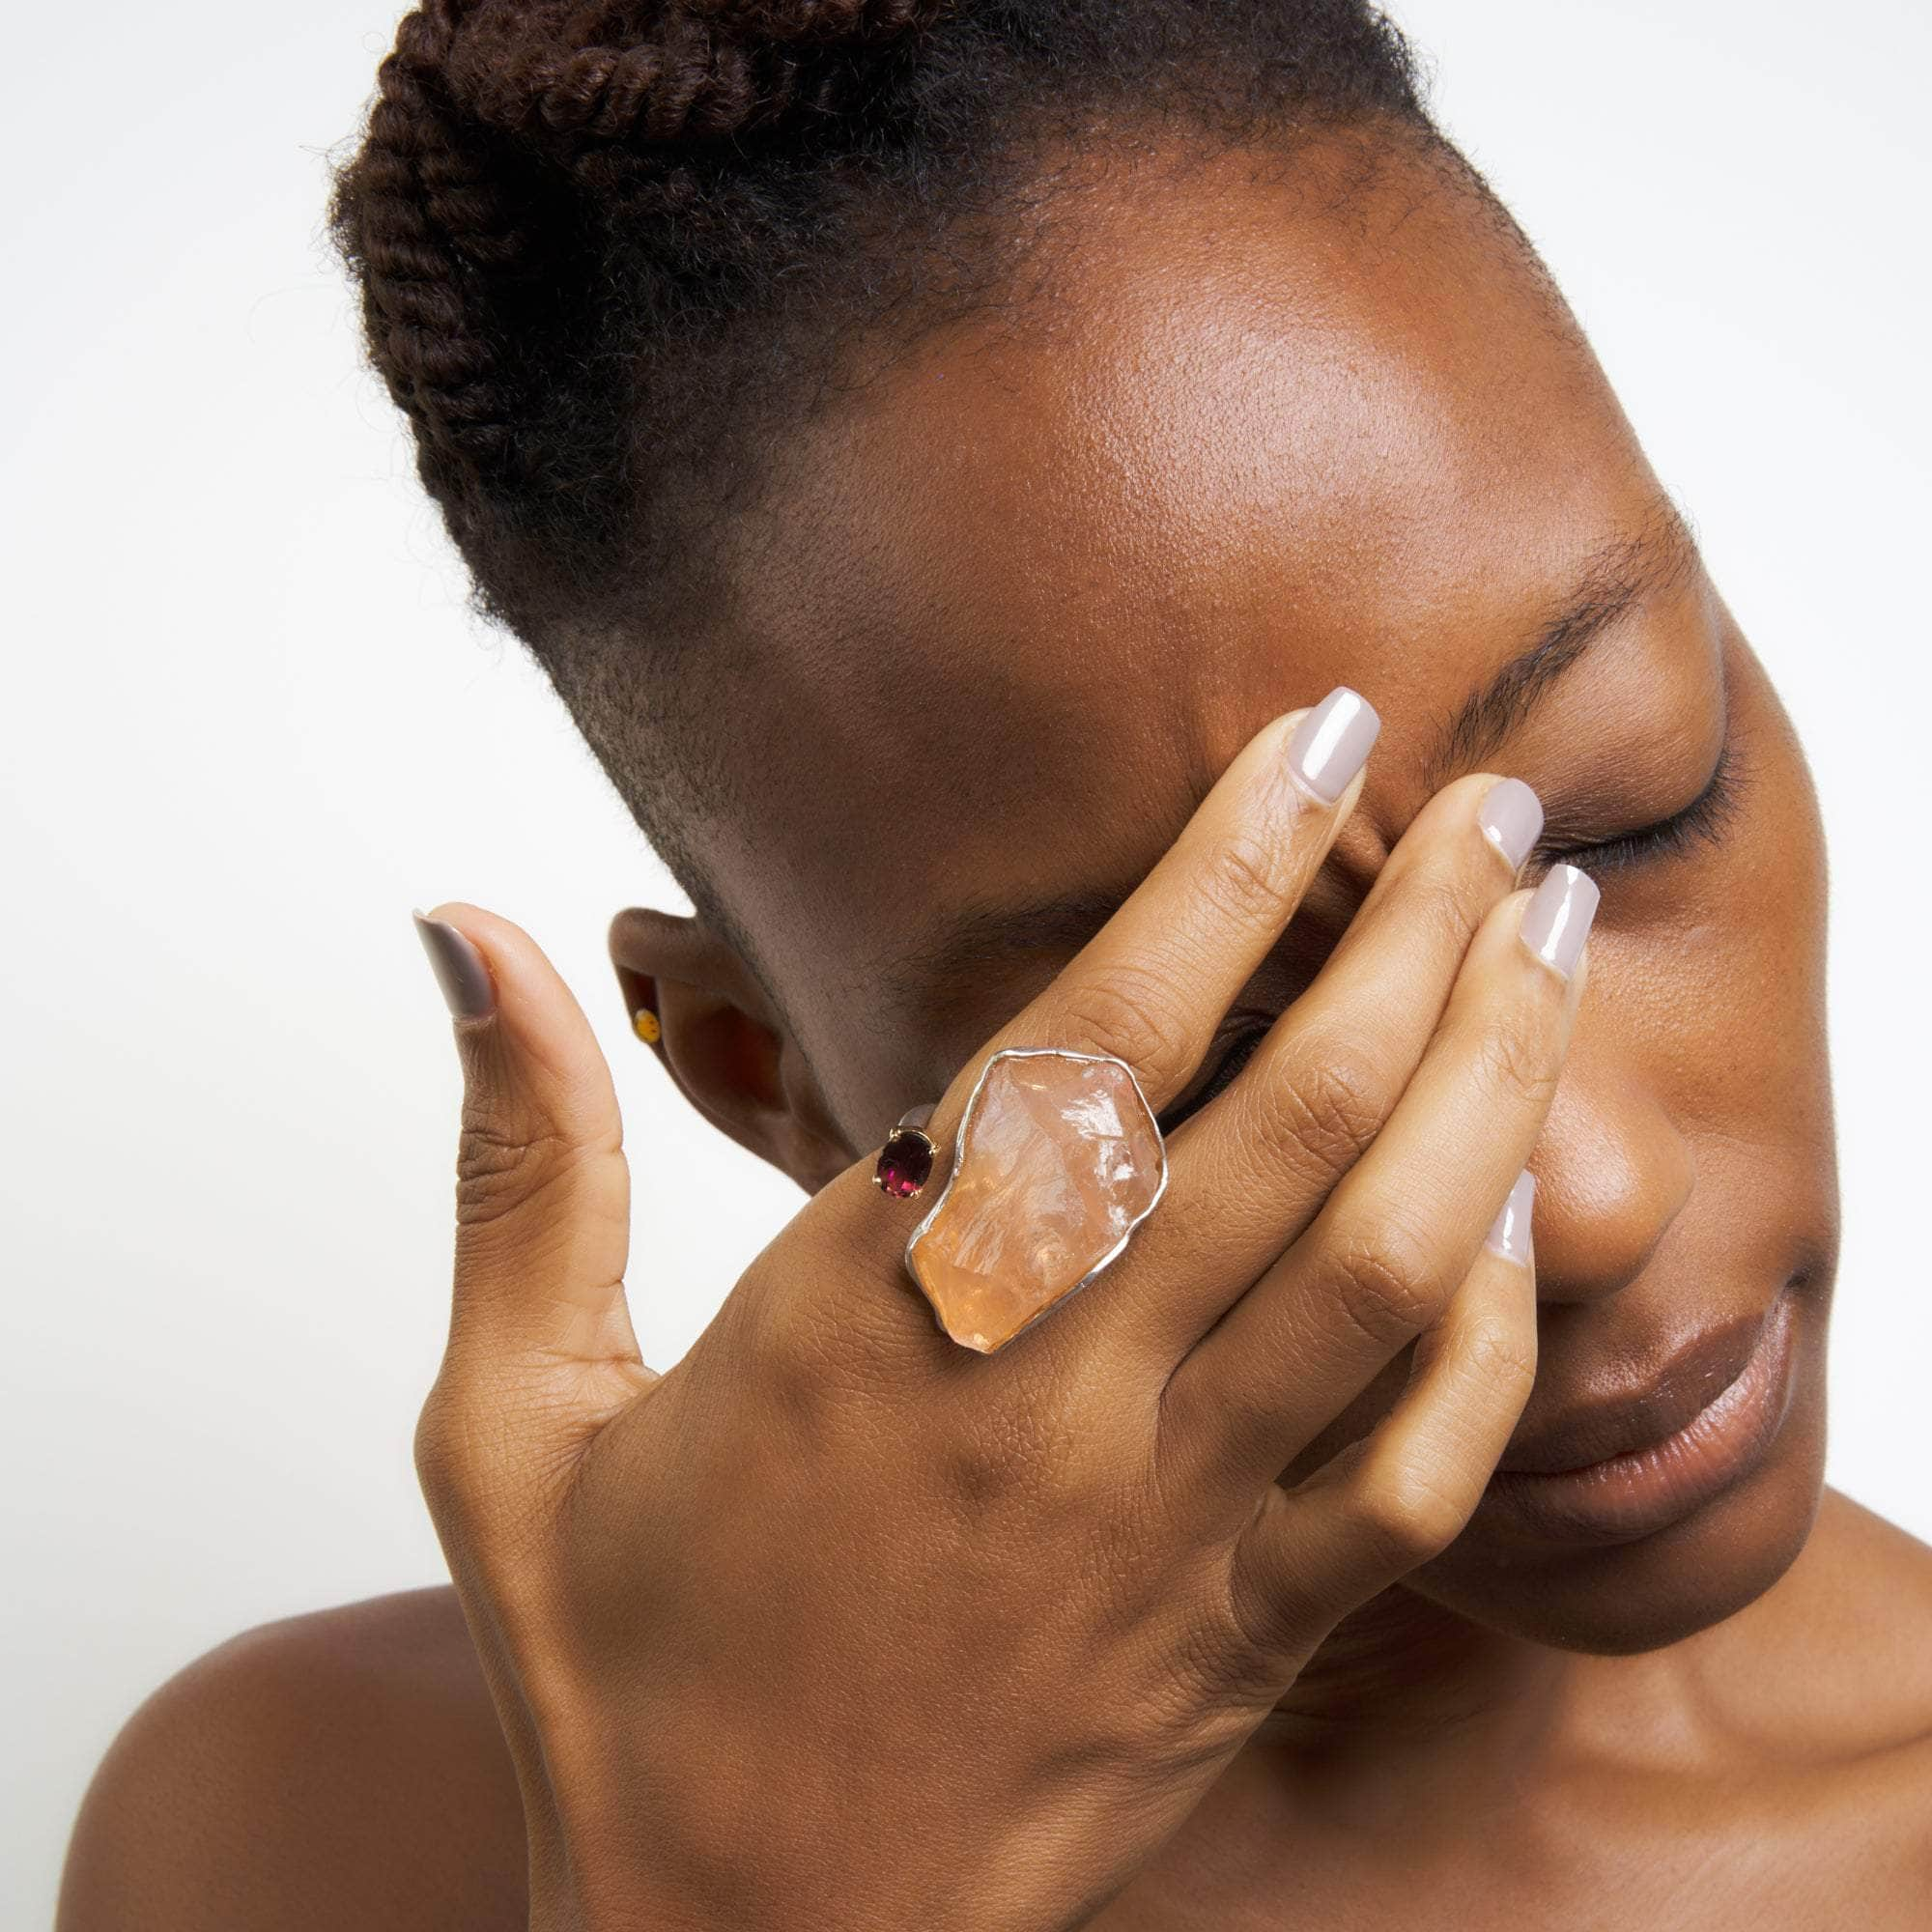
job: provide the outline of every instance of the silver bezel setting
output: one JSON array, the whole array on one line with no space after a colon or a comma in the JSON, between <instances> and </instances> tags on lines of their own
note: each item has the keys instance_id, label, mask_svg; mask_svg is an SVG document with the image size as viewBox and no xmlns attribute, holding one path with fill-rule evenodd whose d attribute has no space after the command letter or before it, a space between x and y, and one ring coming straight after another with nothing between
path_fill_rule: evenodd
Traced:
<instances>
[{"instance_id":1,"label":"silver bezel setting","mask_svg":"<svg viewBox=\"0 0 1932 1932\"><path fill-rule=\"evenodd\" d=\"M1164 1194L1170 1174L1163 1132L1132 1066L1117 1055L1047 1047L1001 1049L987 1058L968 1096L952 1139L952 1162L941 1191L907 1236L903 1263L942 1335L948 1333L913 1261L914 1248L943 1208L958 1175L968 1131L991 1071L1002 1061L1047 1056L1069 1061L1111 1064L1123 1069L1152 1131L1160 1156L1159 1176L1152 1196L1128 1224L1117 1242L1070 1288L1038 1310L993 1350L968 1351L994 1353L1084 1290L1122 1254L1136 1230L1152 1211Z\"/></svg>"}]
</instances>

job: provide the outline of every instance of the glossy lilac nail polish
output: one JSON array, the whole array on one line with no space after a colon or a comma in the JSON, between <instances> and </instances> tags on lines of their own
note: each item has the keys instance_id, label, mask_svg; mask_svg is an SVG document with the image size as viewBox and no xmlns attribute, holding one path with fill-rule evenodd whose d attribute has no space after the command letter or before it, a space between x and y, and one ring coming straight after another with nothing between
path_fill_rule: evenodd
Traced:
<instances>
[{"instance_id":1,"label":"glossy lilac nail polish","mask_svg":"<svg viewBox=\"0 0 1932 1932\"><path fill-rule=\"evenodd\" d=\"M1545 814L1538 796L1530 786L1517 779L1504 779L1490 789L1479 806L1477 821L1482 834L1499 850L1513 870L1520 869L1535 845L1543 826Z\"/></svg>"},{"instance_id":2,"label":"glossy lilac nail polish","mask_svg":"<svg viewBox=\"0 0 1932 1932\"><path fill-rule=\"evenodd\" d=\"M1513 1262L1528 1264L1531 1254L1531 1227L1535 1186L1534 1178L1526 1168L1520 1175L1494 1221L1486 1240L1487 1249L1502 1258Z\"/></svg>"},{"instance_id":3,"label":"glossy lilac nail polish","mask_svg":"<svg viewBox=\"0 0 1932 1932\"><path fill-rule=\"evenodd\" d=\"M1539 885L1524 910L1520 929L1521 940L1539 959L1567 979L1575 972L1599 902L1599 889L1586 873L1567 864L1553 867Z\"/></svg>"},{"instance_id":4,"label":"glossy lilac nail polish","mask_svg":"<svg viewBox=\"0 0 1932 1932\"><path fill-rule=\"evenodd\" d=\"M1364 697L1343 685L1330 692L1296 726L1286 753L1289 767L1295 780L1323 806L1335 804L1365 762L1380 729L1380 718Z\"/></svg>"}]
</instances>

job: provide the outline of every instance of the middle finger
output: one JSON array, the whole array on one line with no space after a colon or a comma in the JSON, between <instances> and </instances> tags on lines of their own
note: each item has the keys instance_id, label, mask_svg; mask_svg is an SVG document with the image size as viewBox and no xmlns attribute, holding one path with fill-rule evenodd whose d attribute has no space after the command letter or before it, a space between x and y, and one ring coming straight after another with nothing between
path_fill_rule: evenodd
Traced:
<instances>
[{"instance_id":1,"label":"middle finger","mask_svg":"<svg viewBox=\"0 0 1932 1932\"><path fill-rule=\"evenodd\" d=\"M1385 1123L1426 1053L1476 928L1510 890L1542 827L1543 812L1532 789L1518 781L1477 773L1437 791L1406 829L1336 948L1307 989L1278 1017L1234 1083L1172 1132L1168 1145L1170 1180L1161 1209L1141 1232L1142 1251L1116 1299L1116 1342L1170 1363L1184 1353L1310 1224L1329 1193ZM1159 1283L1143 1298L1133 1292L1139 1282ZM1187 1259L1159 1252L1182 1244Z\"/></svg>"}]
</instances>

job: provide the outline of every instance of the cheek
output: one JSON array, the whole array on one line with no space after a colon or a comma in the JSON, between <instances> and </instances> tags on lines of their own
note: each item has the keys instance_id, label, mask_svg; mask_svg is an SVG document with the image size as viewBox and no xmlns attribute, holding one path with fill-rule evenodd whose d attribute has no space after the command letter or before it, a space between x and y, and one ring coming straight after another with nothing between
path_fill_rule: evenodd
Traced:
<instances>
[{"instance_id":1,"label":"cheek","mask_svg":"<svg viewBox=\"0 0 1932 1932\"><path fill-rule=\"evenodd\" d=\"M1748 1284L1804 1279L1823 1302L1834 1274L1838 1214L1825 1006L1825 867L1816 800L1787 719L1747 657L1733 680L1733 744L1747 775L1719 842L1608 881L1591 946L1591 977L1579 1026L1542 1144L1550 1201L1569 1200L1577 1221L1553 1224L1546 1254L1578 1283L1648 1278L1633 1308L1659 1320L1662 1299L1745 1297Z\"/></svg>"},{"instance_id":2,"label":"cheek","mask_svg":"<svg viewBox=\"0 0 1932 1932\"><path fill-rule=\"evenodd\" d=\"M1677 1128L1830 1158L1831 1125L1825 994L1826 874L1822 831L1814 792L1791 725L1754 660L1739 645L1731 673L1734 749L1745 772L1738 809L1719 840L1665 866L1610 879L1593 938L1589 1019L1599 1052L1628 1052Z\"/></svg>"}]
</instances>

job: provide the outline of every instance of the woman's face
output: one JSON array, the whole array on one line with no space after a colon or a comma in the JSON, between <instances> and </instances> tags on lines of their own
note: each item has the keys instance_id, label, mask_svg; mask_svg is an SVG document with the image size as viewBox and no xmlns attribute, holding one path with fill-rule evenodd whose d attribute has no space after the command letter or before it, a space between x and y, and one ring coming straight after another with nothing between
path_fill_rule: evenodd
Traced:
<instances>
[{"instance_id":1,"label":"woman's face","mask_svg":"<svg viewBox=\"0 0 1932 1932\"><path fill-rule=\"evenodd\" d=\"M1047 981L1170 842L1232 753L1266 718L1351 683L1386 721L1361 802L1306 910L1231 1012L1204 1082L1305 986L1423 800L1457 773L1485 769L1529 781L1547 807L1546 845L1590 869L1603 887L1588 992L1559 1093L1534 1157L1542 1360L1511 1461L1562 1466L1662 1435L1724 1384L1781 1293L1793 1316L1791 1399L1767 1448L1723 1491L1663 1520L1531 1482L1500 1480L1460 1541L1411 1586L1481 1623L1567 1648L1647 1648L1717 1620L1770 1585L1804 1540L1822 1479L1824 1338L1836 1238L1822 991L1825 868L1813 798L1791 727L1563 308L1475 193L1422 159L1368 171L1337 141L1271 182L1233 156L1180 177L1144 175L1057 210L1055 299L950 333L886 372L801 440L758 553L749 617L773 649L742 725L771 750L756 850L720 861L771 958L820 1109L855 1156ZM1399 1363L1308 1460L1365 1431L1402 1381Z\"/></svg>"}]
</instances>

